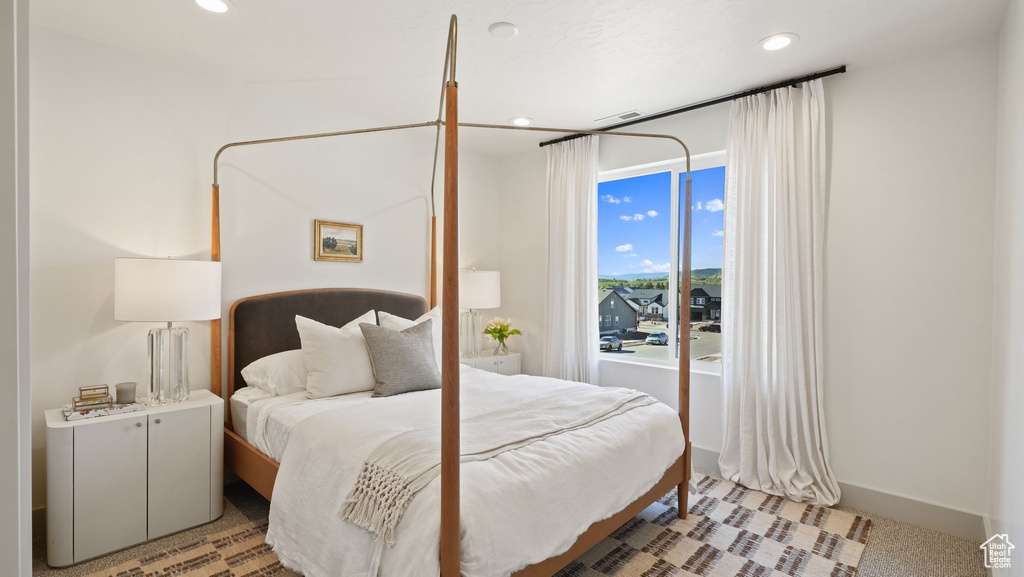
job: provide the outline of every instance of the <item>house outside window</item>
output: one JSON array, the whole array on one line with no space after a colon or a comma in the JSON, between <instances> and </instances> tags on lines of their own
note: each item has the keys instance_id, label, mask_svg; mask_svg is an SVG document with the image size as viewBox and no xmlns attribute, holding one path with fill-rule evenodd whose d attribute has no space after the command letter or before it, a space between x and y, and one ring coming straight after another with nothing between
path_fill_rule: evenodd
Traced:
<instances>
[{"instance_id":1,"label":"house outside window","mask_svg":"<svg viewBox=\"0 0 1024 577\"><path fill-rule=\"evenodd\" d=\"M617 318L614 328L642 340L645 333L666 332L669 336L669 346L640 345L632 347L631 361L673 364L678 350L680 318L684 329L688 327L691 359L708 363L721 361L721 335L716 327L700 329L721 319L721 272L724 220L725 156L723 152L691 157L693 202L689 208L680 205L686 177L684 160L679 160L601 172L598 189L598 287L600 291L614 290L624 301L615 310L626 310L626 316ZM682 261L681 230L685 210L692 211L691 291L688 314L681 310L678 283ZM638 319L634 331L622 326L631 322L633 311ZM718 370L709 365L705 370Z\"/></svg>"}]
</instances>

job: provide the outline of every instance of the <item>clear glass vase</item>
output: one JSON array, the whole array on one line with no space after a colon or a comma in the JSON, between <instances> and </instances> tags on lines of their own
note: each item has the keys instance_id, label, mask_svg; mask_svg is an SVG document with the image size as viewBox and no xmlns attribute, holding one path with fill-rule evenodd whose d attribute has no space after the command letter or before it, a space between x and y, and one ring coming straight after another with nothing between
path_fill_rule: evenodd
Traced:
<instances>
[{"instance_id":1,"label":"clear glass vase","mask_svg":"<svg viewBox=\"0 0 1024 577\"><path fill-rule=\"evenodd\" d=\"M503 341L498 341L494 350L494 356L503 356L508 355L508 348L507 344Z\"/></svg>"}]
</instances>

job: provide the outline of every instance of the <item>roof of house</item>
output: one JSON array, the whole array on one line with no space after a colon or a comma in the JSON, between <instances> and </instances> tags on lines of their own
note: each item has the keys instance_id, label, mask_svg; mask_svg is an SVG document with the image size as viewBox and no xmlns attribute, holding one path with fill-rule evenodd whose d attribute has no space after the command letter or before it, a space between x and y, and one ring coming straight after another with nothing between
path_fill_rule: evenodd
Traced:
<instances>
[{"instance_id":1,"label":"roof of house","mask_svg":"<svg viewBox=\"0 0 1024 577\"><path fill-rule=\"evenodd\" d=\"M628 299L623 298L615 289L601 289L600 293L599 304L604 302L612 293L615 293L618 298L622 301L626 303L629 307L635 311L639 311L639 307L640 306Z\"/></svg>"},{"instance_id":2,"label":"roof of house","mask_svg":"<svg viewBox=\"0 0 1024 577\"><path fill-rule=\"evenodd\" d=\"M699 284L691 285L691 296L696 296L695 291L703 291L707 297L721 298L721 285Z\"/></svg>"},{"instance_id":3,"label":"roof of house","mask_svg":"<svg viewBox=\"0 0 1024 577\"><path fill-rule=\"evenodd\" d=\"M630 300L635 301L643 299L648 299L663 303L668 302L665 298L666 291L658 289L633 289L627 298Z\"/></svg>"},{"instance_id":4,"label":"roof of house","mask_svg":"<svg viewBox=\"0 0 1024 577\"><path fill-rule=\"evenodd\" d=\"M635 290L620 283L610 289L618 292L622 296L627 296L631 294Z\"/></svg>"}]
</instances>

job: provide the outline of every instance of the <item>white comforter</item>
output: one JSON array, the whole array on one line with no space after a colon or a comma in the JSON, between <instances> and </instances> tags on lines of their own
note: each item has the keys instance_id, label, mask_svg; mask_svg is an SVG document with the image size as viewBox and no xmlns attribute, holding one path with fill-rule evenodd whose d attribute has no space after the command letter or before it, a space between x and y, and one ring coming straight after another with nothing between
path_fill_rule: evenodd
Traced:
<instances>
[{"instance_id":1,"label":"white comforter","mask_svg":"<svg viewBox=\"0 0 1024 577\"><path fill-rule=\"evenodd\" d=\"M413 577L438 575L439 478L425 487L412 502L396 532L397 543L392 549L374 542L370 534L339 517L339 511L368 454L385 439L406 430L438 422L440 391L434 390L376 399L350 395L308 402L281 398L250 410L248 426L250 441L281 462L273 495L267 540L285 565L310 577ZM564 433L483 461L462 464L461 477L462 574L467 577L500 577L565 551L588 526L615 513L647 491L682 453L684 444L678 415L666 405L658 403L639 408L584 429ZM489 387L558 387L562 381L528 376L507 377L463 367L461 385L464 396L485 395Z\"/></svg>"}]
</instances>

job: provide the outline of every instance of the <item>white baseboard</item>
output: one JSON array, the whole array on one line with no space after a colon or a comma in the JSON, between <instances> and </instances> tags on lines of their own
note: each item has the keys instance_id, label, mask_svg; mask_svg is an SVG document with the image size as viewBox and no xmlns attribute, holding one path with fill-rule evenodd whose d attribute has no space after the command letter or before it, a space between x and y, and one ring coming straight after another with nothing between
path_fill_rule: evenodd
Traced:
<instances>
[{"instance_id":1,"label":"white baseboard","mask_svg":"<svg viewBox=\"0 0 1024 577\"><path fill-rule=\"evenodd\" d=\"M903 496L888 493L847 483L840 482L841 498L839 505L852 508L971 540L979 543L984 542L991 533L987 517ZM694 467L718 473L718 452L694 446L692 460Z\"/></svg>"},{"instance_id":2,"label":"white baseboard","mask_svg":"<svg viewBox=\"0 0 1024 577\"><path fill-rule=\"evenodd\" d=\"M692 465L694 468L711 471L718 475L719 471L718 462L719 453L715 451L699 447L692 445L693 454L691 458Z\"/></svg>"},{"instance_id":3,"label":"white baseboard","mask_svg":"<svg viewBox=\"0 0 1024 577\"><path fill-rule=\"evenodd\" d=\"M885 516L889 518L942 532L980 543L987 539L983 517L980 515L914 499L846 483L840 482L841 496L840 505Z\"/></svg>"}]
</instances>

